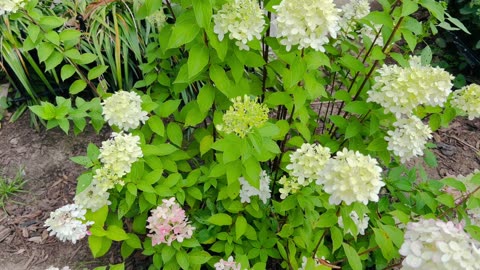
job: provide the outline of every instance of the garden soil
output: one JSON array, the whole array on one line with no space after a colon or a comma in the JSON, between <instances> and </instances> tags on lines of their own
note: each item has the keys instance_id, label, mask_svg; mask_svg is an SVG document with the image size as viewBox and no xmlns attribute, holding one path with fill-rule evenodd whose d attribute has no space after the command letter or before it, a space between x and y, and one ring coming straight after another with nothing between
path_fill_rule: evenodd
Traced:
<instances>
[{"instance_id":1,"label":"garden soil","mask_svg":"<svg viewBox=\"0 0 480 270\"><path fill-rule=\"evenodd\" d=\"M75 193L76 179L84 170L81 166L75 164L68 159L73 156L84 155L89 141L98 145L109 136L109 130L104 130L98 135L90 129L78 136L72 134L66 135L58 129L35 131L29 124L29 115L25 115L13 124L3 119L0 129L0 168L7 177L14 177L19 168L24 167L26 183L23 192L13 197L4 209L0 209L0 270L43 270L50 266L62 267L67 265L72 269L92 269L96 266L119 263L121 259L118 246L114 246L107 255L99 259L94 259L89 250L86 238L76 244L62 242L49 235L43 224L50 212L66 204L71 203ZM442 129L434 134L433 141L439 146L435 150L439 164L437 168L427 168L430 179L438 179L449 175L468 174L480 168L480 119L469 121L465 119L458 119L447 129ZM143 269L134 261L129 261L127 269ZM421 159L409 165L415 166L423 163Z\"/></svg>"}]
</instances>

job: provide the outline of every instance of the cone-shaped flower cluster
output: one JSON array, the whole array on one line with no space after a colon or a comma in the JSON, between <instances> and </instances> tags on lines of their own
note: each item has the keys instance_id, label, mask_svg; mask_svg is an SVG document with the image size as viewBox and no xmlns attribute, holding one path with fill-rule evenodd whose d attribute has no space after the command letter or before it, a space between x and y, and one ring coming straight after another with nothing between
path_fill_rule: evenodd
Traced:
<instances>
[{"instance_id":1,"label":"cone-shaped flower cluster","mask_svg":"<svg viewBox=\"0 0 480 270\"><path fill-rule=\"evenodd\" d=\"M151 211L151 216L147 218L148 224L146 229L150 229L148 236L152 238L152 245L156 245L164 243L170 246L173 241L183 242L183 240L191 237L195 228L190 225L184 211L179 204L175 202L175 197L161 200L163 203L155 209Z\"/></svg>"},{"instance_id":2,"label":"cone-shaped flower cluster","mask_svg":"<svg viewBox=\"0 0 480 270\"><path fill-rule=\"evenodd\" d=\"M93 222L85 220L85 216L86 210L79 206L75 204L68 204L50 213L50 217L45 221L45 226L48 227L47 230L50 231L50 235L54 235L62 241L68 240L74 243L87 235L88 231L87 227L93 224Z\"/></svg>"},{"instance_id":3,"label":"cone-shaped flower cluster","mask_svg":"<svg viewBox=\"0 0 480 270\"><path fill-rule=\"evenodd\" d=\"M382 170L379 166L377 161L369 156L366 156L358 152L352 151L345 148L341 151L338 151L335 157L329 160L324 167L316 182L318 185L322 185L325 192L331 195L329 201L332 204L337 205L344 201L348 205L354 202L361 202L366 205L370 201L378 202L379 198L378 194L380 190L385 184L381 178L381 174Z\"/></svg>"},{"instance_id":4,"label":"cone-shaped flower cluster","mask_svg":"<svg viewBox=\"0 0 480 270\"><path fill-rule=\"evenodd\" d=\"M217 125L217 129L223 131L228 134L229 133L234 133L243 138L250 132L253 127L259 127L263 126L268 119L268 113L269 111L266 105L257 103L257 98L253 99L246 95L242 97L239 96L231 100L233 104L229 109L223 116L223 125Z\"/></svg>"},{"instance_id":5,"label":"cone-shaped flower cluster","mask_svg":"<svg viewBox=\"0 0 480 270\"><path fill-rule=\"evenodd\" d=\"M229 38L236 41L235 43L240 49L249 50L247 43L255 38L259 40L265 24L265 21L262 10L256 0L234 0L224 4L217 14L213 15L214 23L214 32L217 34L220 41L224 40L224 36L228 34Z\"/></svg>"},{"instance_id":6,"label":"cone-shaped flower cluster","mask_svg":"<svg viewBox=\"0 0 480 270\"><path fill-rule=\"evenodd\" d=\"M469 120L480 117L480 85L474 84L470 84L452 93L452 99L451 103L453 107L457 108L463 112L467 114Z\"/></svg>"},{"instance_id":7,"label":"cone-shaped flower cluster","mask_svg":"<svg viewBox=\"0 0 480 270\"><path fill-rule=\"evenodd\" d=\"M147 113L141 109L141 105L142 101L139 95L134 92L118 91L110 97L106 99L102 102L103 115L108 124L112 126L114 125L121 129L126 131L137 128L141 123L145 123L148 118Z\"/></svg>"},{"instance_id":8,"label":"cone-shaped flower cluster","mask_svg":"<svg viewBox=\"0 0 480 270\"><path fill-rule=\"evenodd\" d=\"M298 49L309 48L319 51L325 51L324 44L328 43L330 37L336 38L339 28L339 12L332 0L284 0L278 5L273 7L277 12L276 24L278 33L277 34L281 44L286 46L288 52L292 47L298 45Z\"/></svg>"},{"instance_id":9,"label":"cone-shaped flower cluster","mask_svg":"<svg viewBox=\"0 0 480 270\"><path fill-rule=\"evenodd\" d=\"M388 145L387 149L393 152L396 156L400 157L402 164L414 157L423 155L423 151L428 140L428 139L432 138L432 131L429 126L423 124L421 120L415 116L410 116L412 117L397 120L393 125L396 129L388 131L388 136L384 137L387 142L388 140Z\"/></svg>"}]
</instances>

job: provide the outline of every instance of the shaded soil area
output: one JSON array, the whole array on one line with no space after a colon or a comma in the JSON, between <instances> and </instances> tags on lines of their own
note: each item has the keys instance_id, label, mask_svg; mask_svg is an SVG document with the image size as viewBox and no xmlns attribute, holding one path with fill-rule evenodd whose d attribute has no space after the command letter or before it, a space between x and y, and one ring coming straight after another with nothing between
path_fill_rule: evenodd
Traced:
<instances>
[{"instance_id":1,"label":"shaded soil area","mask_svg":"<svg viewBox=\"0 0 480 270\"><path fill-rule=\"evenodd\" d=\"M62 242L50 236L43 225L50 212L64 205L72 202L76 186L76 179L84 170L68 159L73 156L84 155L89 141L98 145L109 136L109 130L104 130L98 135L90 129L78 136L66 135L58 129L37 132L29 126L29 119L26 115L13 124L4 120L0 129L0 168L7 177L14 177L19 167L24 167L26 183L24 193L20 193L11 199L4 210L0 208L0 269L11 270L23 269L42 270L50 266L62 267L68 265L72 269L92 269L97 266L120 262L119 248L114 248L105 256L95 261L88 248L88 241L84 239L78 243ZM433 140L438 146L434 151L437 155L439 164L438 168L426 168L431 179L438 179L449 175L468 174L480 168L479 150L480 146L480 119L471 121L459 118L447 129L442 129L435 133ZM130 262L128 269L137 269ZM417 163L422 163L421 157Z\"/></svg>"},{"instance_id":2,"label":"shaded soil area","mask_svg":"<svg viewBox=\"0 0 480 270\"><path fill-rule=\"evenodd\" d=\"M25 269L45 269L50 266L62 267L67 265L74 269L92 268L102 264L114 263L114 258L107 257L95 262L88 248L88 243L85 238L80 243L62 242L50 236L43 224L48 217L50 212L66 204L72 203L76 187L76 178L82 173L83 168L68 159L73 156L84 155L89 141L98 145L109 136L108 131L102 131L99 135L90 129L78 136L66 135L59 129L36 132L30 127L27 113L21 119L14 123L3 122L0 131L0 169L7 178L13 178L20 167L26 172L24 178L28 181L24 187L25 193L19 193L11 199L5 208L0 210L0 269L10 270Z\"/></svg>"}]
</instances>

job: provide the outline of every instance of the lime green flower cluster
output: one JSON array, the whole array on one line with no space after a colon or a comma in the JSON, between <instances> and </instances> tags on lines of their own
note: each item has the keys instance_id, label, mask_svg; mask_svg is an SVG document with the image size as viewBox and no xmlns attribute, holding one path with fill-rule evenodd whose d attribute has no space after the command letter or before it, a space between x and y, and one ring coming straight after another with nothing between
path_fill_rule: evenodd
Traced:
<instances>
[{"instance_id":1,"label":"lime green flower cluster","mask_svg":"<svg viewBox=\"0 0 480 270\"><path fill-rule=\"evenodd\" d=\"M475 118L480 117L480 85L475 84L471 84L466 86L454 92L453 91L451 104L456 108L462 111L467 114L469 120L473 120Z\"/></svg>"},{"instance_id":2,"label":"lime green flower cluster","mask_svg":"<svg viewBox=\"0 0 480 270\"><path fill-rule=\"evenodd\" d=\"M243 96L239 96L231 100L233 104L229 109L223 116L223 125L217 125L217 129L224 132L228 134L233 133L237 134L241 138L245 137L251 130L254 127L260 127L265 124L268 119L268 113L269 111L266 105L257 103L257 98L252 99L247 95Z\"/></svg>"}]
</instances>

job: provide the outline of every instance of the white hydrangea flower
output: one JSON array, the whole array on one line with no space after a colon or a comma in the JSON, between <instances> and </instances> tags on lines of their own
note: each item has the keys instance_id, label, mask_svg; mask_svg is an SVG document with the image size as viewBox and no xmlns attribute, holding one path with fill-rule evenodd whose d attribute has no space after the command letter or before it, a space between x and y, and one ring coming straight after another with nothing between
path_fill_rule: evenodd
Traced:
<instances>
[{"instance_id":1,"label":"white hydrangea flower","mask_svg":"<svg viewBox=\"0 0 480 270\"><path fill-rule=\"evenodd\" d=\"M112 133L112 138L106 141L102 142L102 146L100 152L99 158L102 163L114 174L119 177L121 177L130 172L132 164L140 158L144 156L139 145L140 143L140 139L138 136L134 136L130 134L120 133Z\"/></svg>"},{"instance_id":2,"label":"white hydrangea flower","mask_svg":"<svg viewBox=\"0 0 480 270\"><path fill-rule=\"evenodd\" d=\"M438 67L422 66L420 62L420 57L415 56L411 58L409 62L410 66L405 68L400 67L396 65L384 65L378 70L378 74L375 78L375 83L367 93L369 97L367 101L378 103L384 108L385 112L391 112L395 114L397 118L401 118L401 115L411 115L414 110L420 105L441 106L445 103L453 85L452 81L454 77L444 70Z\"/></svg>"},{"instance_id":3,"label":"white hydrangea flower","mask_svg":"<svg viewBox=\"0 0 480 270\"><path fill-rule=\"evenodd\" d=\"M277 37L281 38L280 43L286 46L287 51L290 51L292 47L298 45L298 48L301 49L310 47L315 50L325 52L323 45L329 42L329 35L335 39L340 28L339 23L339 12L332 0L284 0L278 5L273 7L277 12L275 23L277 27Z\"/></svg>"},{"instance_id":4,"label":"white hydrangea flower","mask_svg":"<svg viewBox=\"0 0 480 270\"><path fill-rule=\"evenodd\" d=\"M25 4L25 0L4 0L0 1L0 16L5 14L17 12L19 10L17 9L23 8Z\"/></svg>"},{"instance_id":5,"label":"white hydrangea flower","mask_svg":"<svg viewBox=\"0 0 480 270\"><path fill-rule=\"evenodd\" d=\"M84 190L75 196L74 199L75 204L79 206L84 209L89 209L93 212L95 212L101 208L106 205L110 205L112 203L108 200L110 195L106 188L102 187L97 182L94 178L88 187Z\"/></svg>"},{"instance_id":6,"label":"white hydrangea flower","mask_svg":"<svg viewBox=\"0 0 480 270\"><path fill-rule=\"evenodd\" d=\"M103 114L105 119L110 126L114 125L126 131L130 129L134 129L138 127L141 123L145 123L146 120L148 120L147 112L143 111L141 107L142 100L140 96L134 92L129 92L121 90L115 93L111 96L103 101L102 104Z\"/></svg>"},{"instance_id":7,"label":"white hydrangea flower","mask_svg":"<svg viewBox=\"0 0 480 270\"><path fill-rule=\"evenodd\" d=\"M259 196L260 200L262 200L262 202L266 204L267 200L271 198L271 193L269 185L271 180L269 176L266 172L267 171L262 170L260 174L260 189L258 189L250 185L245 179L246 178L240 177L239 179L241 186L240 194L241 202L243 203L245 202L250 203L250 198L253 196Z\"/></svg>"},{"instance_id":8,"label":"white hydrangea flower","mask_svg":"<svg viewBox=\"0 0 480 270\"><path fill-rule=\"evenodd\" d=\"M480 117L480 85L476 84L472 84L465 86L459 90L452 92L452 99L451 103L453 107L457 108L467 114L469 120Z\"/></svg>"},{"instance_id":9,"label":"white hydrangea flower","mask_svg":"<svg viewBox=\"0 0 480 270\"><path fill-rule=\"evenodd\" d=\"M330 158L330 150L328 147L324 147L318 144L312 144L304 143L301 147L294 152L290 154L290 162L292 162L285 167L292 172L289 173L298 180L296 181L301 185L306 186L312 182L316 176L323 168L325 164Z\"/></svg>"},{"instance_id":10,"label":"white hydrangea flower","mask_svg":"<svg viewBox=\"0 0 480 270\"><path fill-rule=\"evenodd\" d=\"M405 163L412 158L418 156L423 156L423 151L426 147L427 142L432 136L432 131L428 125L423 124L419 118L415 116L410 116L412 117L399 119L392 125L396 128L393 131L389 130L385 139L388 143L387 149L393 152L396 156L400 157L401 163Z\"/></svg>"},{"instance_id":11,"label":"white hydrangea flower","mask_svg":"<svg viewBox=\"0 0 480 270\"><path fill-rule=\"evenodd\" d=\"M230 39L236 40L235 44L241 49L245 50L249 50L247 43L255 38L259 40L265 24L265 21L262 10L256 0L234 0L224 4L217 14L213 14L214 26L214 31L218 36L219 40L222 41L225 35L228 33Z\"/></svg>"},{"instance_id":12,"label":"white hydrangea flower","mask_svg":"<svg viewBox=\"0 0 480 270\"><path fill-rule=\"evenodd\" d=\"M371 26L364 24L362 24L359 33L360 31L360 34L365 36L369 38L375 45L382 46L384 45L384 41L382 36L383 35L379 34L382 26L377 24L373 25L375 26ZM378 38L377 36L378 33Z\"/></svg>"},{"instance_id":13,"label":"white hydrangea flower","mask_svg":"<svg viewBox=\"0 0 480 270\"><path fill-rule=\"evenodd\" d=\"M466 269L472 270L479 269L478 264L480 260L480 254L479 243L473 239L463 230L462 226L456 225L450 221L446 222L438 220L429 219L416 222L411 222L407 224L407 229L404 236L405 240L398 252L405 257L402 263L402 269L406 270L417 269L433 269L437 270Z\"/></svg>"},{"instance_id":14,"label":"white hydrangea flower","mask_svg":"<svg viewBox=\"0 0 480 270\"><path fill-rule=\"evenodd\" d=\"M50 213L50 217L45 221L45 225L50 233L51 236L56 235L56 237L63 241L67 240L72 241L74 244L79 240L86 236L88 231L87 227L94 223L90 221L86 222L85 217L86 210L75 204L68 204Z\"/></svg>"},{"instance_id":15,"label":"white hydrangea flower","mask_svg":"<svg viewBox=\"0 0 480 270\"><path fill-rule=\"evenodd\" d=\"M369 222L369 217L365 213L362 219L360 219L357 212L356 211L352 211L349 216L353 221L355 224L357 228L358 234L363 235L365 234L365 230L368 228ZM339 227L344 228L343 217L341 216L339 216L338 221ZM346 233L353 235L352 231L349 229Z\"/></svg>"},{"instance_id":16,"label":"white hydrangea flower","mask_svg":"<svg viewBox=\"0 0 480 270\"><path fill-rule=\"evenodd\" d=\"M357 20L361 19L370 13L370 0L352 0L347 3L341 7L339 24L343 32L348 33L354 30L357 26Z\"/></svg>"},{"instance_id":17,"label":"white hydrangea flower","mask_svg":"<svg viewBox=\"0 0 480 270\"><path fill-rule=\"evenodd\" d=\"M378 202L379 198L378 194L380 190L385 184L381 178L382 169L378 165L377 161L369 156L365 156L357 151L350 151L345 148L341 151L337 152L336 156L328 161L325 165L323 170L318 174L316 183L323 186L324 191L331 195L329 201L331 204L338 205L343 201L348 205L354 202L361 202L366 205L370 201Z\"/></svg>"}]
</instances>

